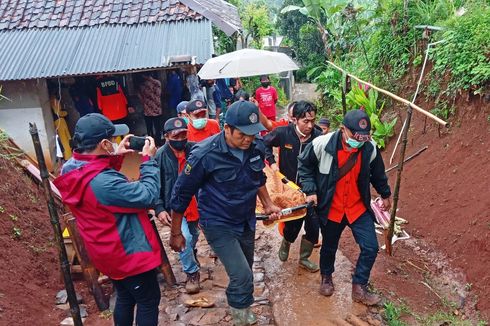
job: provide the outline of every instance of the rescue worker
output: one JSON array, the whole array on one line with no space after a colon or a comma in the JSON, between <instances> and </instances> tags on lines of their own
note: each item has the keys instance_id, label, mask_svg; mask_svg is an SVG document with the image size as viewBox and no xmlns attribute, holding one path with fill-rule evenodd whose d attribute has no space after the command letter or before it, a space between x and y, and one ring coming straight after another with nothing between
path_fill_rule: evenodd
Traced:
<instances>
[{"instance_id":1,"label":"rescue worker","mask_svg":"<svg viewBox=\"0 0 490 326\"><path fill-rule=\"evenodd\" d=\"M370 206L371 195L370 188L370 182L383 199L383 209L387 211L391 206L391 192L385 172L385 168L380 151L370 135L371 125L368 115L363 110L350 110L344 117L340 130L323 135L314 139L300 156L298 169L303 191L308 195L307 200L317 202L317 213L321 220L320 224L323 241L320 253L320 266L321 276L320 295L331 296L334 291L332 276L334 269L335 257L340 237L345 227L349 226L360 249L360 253L352 280L352 300L367 305L377 305L381 300L379 296L369 291L367 286L371 270L374 264L378 251L378 244L375 231L374 222L375 218Z\"/></svg>"},{"instance_id":2,"label":"rescue worker","mask_svg":"<svg viewBox=\"0 0 490 326\"><path fill-rule=\"evenodd\" d=\"M287 126L279 127L273 130L264 137L264 143L267 147L266 154L266 159L269 163L273 171L278 171L285 175L288 179L296 183L301 187L298 176L298 163L297 158L311 141L322 134L315 127L316 108L312 103L305 101L299 101L294 106L292 113L292 123ZM304 218L286 222L282 231L283 237L278 254L280 261L286 262L289 256L290 246L297 238L304 224L305 234L301 237L299 266L311 272L317 272L319 269L318 265L309 260L313 250L314 246L318 241L319 235L319 230L318 219L314 213L314 209L309 209L306 216ZM273 147L279 147L279 161L277 163L273 153Z\"/></svg>"},{"instance_id":3,"label":"rescue worker","mask_svg":"<svg viewBox=\"0 0 490 326\"><path fill-rule=\"evenodd\" d=\"M188 127L188 137L189 141L195 142L199 142L211 136L219 133L220 131L219 125L217 121L213 119L209 119L208 110L205 102L200 100L193 100L188 103L186 107L186 114L189 120Z\"/></svg>"},{"instance_id":4,"label":"rescue worker","mask_svg":"<svg viewBox=\"0 0 490 326\"><path fill-rule=\"evenodd\" d=\"M64 164L61 175L54 182L61 194L64 203L68 206L75 217L79 232L91 261L97 269L111 279L117 292L117 298L113 316L115 325L133 326L136 305L136 324L144 326L156 326L158 322L158 307L161 295L157 277L156 268L161 265L160 247L157 236L147 215L147 210L153 207L158 197L160 186L157 162L153 159L156 149L153 138L148 137L141 153L143 162L140 168L140 180L132 183L119 171L125 154L133 152L129 147L129 135L125 137L118 146L115 142L116 137L129 133L128 125L115 125L106 117L100 114L90 113L79 119L75 127L74 140L77 144L72 158Z\"/></svg>"},{"instance_id":5,"label":"rescue worker","mask_svg":"<svg viewBox=\"0 0 490 326\"><path fill-rule=\"evenodd\" d=\"M181 173L186 163L189 154L194 144L187 141L187 125L184 119L180 118L171 118L164 124L164 133L166 141L165 145L158 150L156 157L160 170L161 190L155 208L156 215L163 224L170 226L171 222L170 214L171 210L170 199L171 201L172 190L179 173ZM187 279L185 289L188 294L194 294L200 292L200 267L196 255L196 246L199 236L197 203L195 197L192 197L190 204L185 213L182 222L181 230L186 240L186 245L184 250L179 255L183 270L187 274Z\"/></svg>"},{"instance_id":6,"label":"rescue worker","mask_svg":"<svg viewBox=\"0 0 490 326\"><path fill-rule=\"evenodd\" d=\"M280 208L274 205L265 186L264 161L264 146L258 141L254 141L255 135L264 129L258 118L258 108L252 102L238 101L230 106L226 114L224 131L195 145L184 170L179 176L175 185L171 201L172 219L170 246L176 251L182 251L186 245L181 230L181 224L184 213L194 195L198 193L199 224L209 244L223 264L230 280L226 293L232 316L236 325L254 324L257 319L250 307L254 301L253 294L254 289L252 268L253 262L256 218L255 213L257 195L262 202L265 214L269 214L270 220L279 218Z\"/></svg>"}]
</instances>

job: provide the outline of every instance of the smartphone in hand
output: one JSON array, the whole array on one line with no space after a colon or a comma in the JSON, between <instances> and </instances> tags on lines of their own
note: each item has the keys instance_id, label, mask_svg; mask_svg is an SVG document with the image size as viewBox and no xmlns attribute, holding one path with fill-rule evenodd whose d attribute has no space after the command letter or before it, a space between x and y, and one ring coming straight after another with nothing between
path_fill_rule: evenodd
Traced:
<instances>
[{"instance_id":1,"label":"smartphone in hand","mask_svg":"<svg viewBox=\"0 0 490 326\"><path fill-rule=\"evenodd\" d=\"M143 148L145 144L146 138L146 137L131 136L129 139L129 149L131 149L137 151L142 151Z\"/></svg>"}]
</instances>

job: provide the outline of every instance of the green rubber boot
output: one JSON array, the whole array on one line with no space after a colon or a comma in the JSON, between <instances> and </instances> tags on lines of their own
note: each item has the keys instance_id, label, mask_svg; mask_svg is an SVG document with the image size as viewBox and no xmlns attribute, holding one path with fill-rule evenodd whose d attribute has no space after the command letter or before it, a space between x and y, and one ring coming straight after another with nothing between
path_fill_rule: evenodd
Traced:
<instances>
[{"instance_id":1,"label":"green rubber boot","mask_svg":"<svg viewBox=\"0 0 490 326\"><path fill-rule=\"evenodd\" d=\"M291 243L286 240L283 237L278 253L279 259L283 262L287 261L289 255L290 247Z\"/></svg>"},{"instance_id":2,"label":"green rubber boot","mask_svg":"<svg viewBox=\"0 0 490 326\"><path fill-rule=\"evenodd\" d=\"M241 326L252 325L258 322L255 314L252 312L250 308L245 308L241 309L230 307L231 317L232 315L233 321L233 325L237 326Z\"/></svg>"},{"instance_id":3,"label":"green rubber boot","mask_svg":"<svg viewBox=\"0 0 490 326\"><path fill-rule=\"evenodd\" d=\"M301 240L300 249L300 256L299 263L301 267L313 273L319 271L319 266L308 259L311 255L314 247L314 244L305 239L304 235Z\"/></svg>"}]
</instances>

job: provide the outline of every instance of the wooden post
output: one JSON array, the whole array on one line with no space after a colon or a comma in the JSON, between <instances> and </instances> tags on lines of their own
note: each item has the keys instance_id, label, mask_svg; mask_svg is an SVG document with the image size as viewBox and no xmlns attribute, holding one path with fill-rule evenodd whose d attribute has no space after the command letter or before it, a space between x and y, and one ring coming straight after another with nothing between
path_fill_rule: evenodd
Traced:
<instances>
[{"instance_id":1,"label":"wooden post","mask_svg":"<svg viewBox=\"0 0 490 326\"><path fill-rule=\"evenodd\" d=\"M59 258L65 286L67 293L72 318L75 326L83 326L75 290L72 280L70 270L70 265L68 261L67 254L62 235L58 214L51 190L49 179L49 173L47 169L39 137L38 130L35 123L30 123L30 132L35 150L41 176L44 195L45 195L50 216L50 220L52 225L56 242L58 246Z\"/></svg>"},{"instance_id":2,"label":"wooden post","mask_svg":"<svg viewBox=\"0 0 490 326\"><path fill-rule=\"evenodd\" d=\"M341 90L342 100L342 111L343 115L345 115L347 111L346 101L347 85L347 74L343 73L342 78Z\"/></svg>"},{"instance_id":3,"label":"wooden post","mask_svg":"<svg viewBox=\"0 0 490 326\"><path fill-rule=\"evenodd\" d=\"M386 251L389 255L393 255L392 244L392 240L394 232L396 212L399 198L399 194L402 174L405 156L405 154L408 138L408 134L410 126L413 108L409 106L407 111L407 115L405 127L402 131L402 142L397 172L397 176L393 196L393 201L390 219L390 223L387 236L386 245Z\"/></svg>"},{"instance_id":4,"label":"wooden post","mask_svg":"<svg viewBox=\"0 0 490 326\"><path fill-rule=\"evenodd\" d=\"M65 214L64 217L65 223L67 227L78 259L82 268L82 271L90 293L94 296L99 311L104 311L109 309L109 298L104 293L99 283L98 284L99 273L90 260L85 248L83 241L78 232L75 218L70 214Z\"/></svg>"}]
</instances>

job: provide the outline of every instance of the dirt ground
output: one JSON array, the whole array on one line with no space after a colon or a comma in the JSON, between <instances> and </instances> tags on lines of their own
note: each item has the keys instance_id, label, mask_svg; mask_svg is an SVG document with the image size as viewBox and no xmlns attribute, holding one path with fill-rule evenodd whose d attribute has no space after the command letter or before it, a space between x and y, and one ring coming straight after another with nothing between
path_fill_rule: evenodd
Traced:
<instances>
[{"instance_id":1,"label":"dirt ground","mask_svg":"<svg viewBox=\"0 0 490 326\"><path fill-rule=\"evenodd\" d=\"M372 274L372 285L388 300L406 307L405 321L409 324L450 325L453 318L470 319L469 325L490 317L490 277L487 269L490 264L489 242L490 232L490 199L486 180L490 174L488 139L490 132L490 105L475 99L466 102L461 98L451 128L444 130L429 122L423 134L424 118L415 112L407 150L408 155L427 145L427 150L406 164L402 183L398 215L408 220L409 224L403 227L413 238L395 243L395 254L391 258L380 252ZM2 270L0 274L0 325L57 325L67 314L54 306L55 294L64 287L60 277L58 257L44 199L36 184L12 161L0 157L0 238ZM293 244L289 261L282 264L277 257L280 238L276 230L258 226L256 256L256 296L259 300L253 309L261 315L260 325L382 325L383 309L369 308L350 302L350 276L359 251L348 229L344 233L336 264L337 271L334 276L337 291L331 299L318 296L319 274L310 274L298 268L298 243ZM184 274L180 271L177 254L168 252L180 285L171 289L162 284L161 325L230 325L224 294L227 279L220 261L209 258L207 245L202 238L199 245L199 255L203 265L203 295L214 300L217 305L211 310L184 307L183 302L187 298L183 292ZM76 284L77 291L82 294L89 313L86 325L103 326L112 324L111 319L101 317L83 282L78 280ZM392 141L383 155L387 164L393 147ZM396 171L389 172L390 184L394 185ZM161 229L164 240L168 235L168 229ZM315 249L313 259L317 261L319 249ZM133 157L128 166L138 165Z\"/></svg>"}]
</instances>

